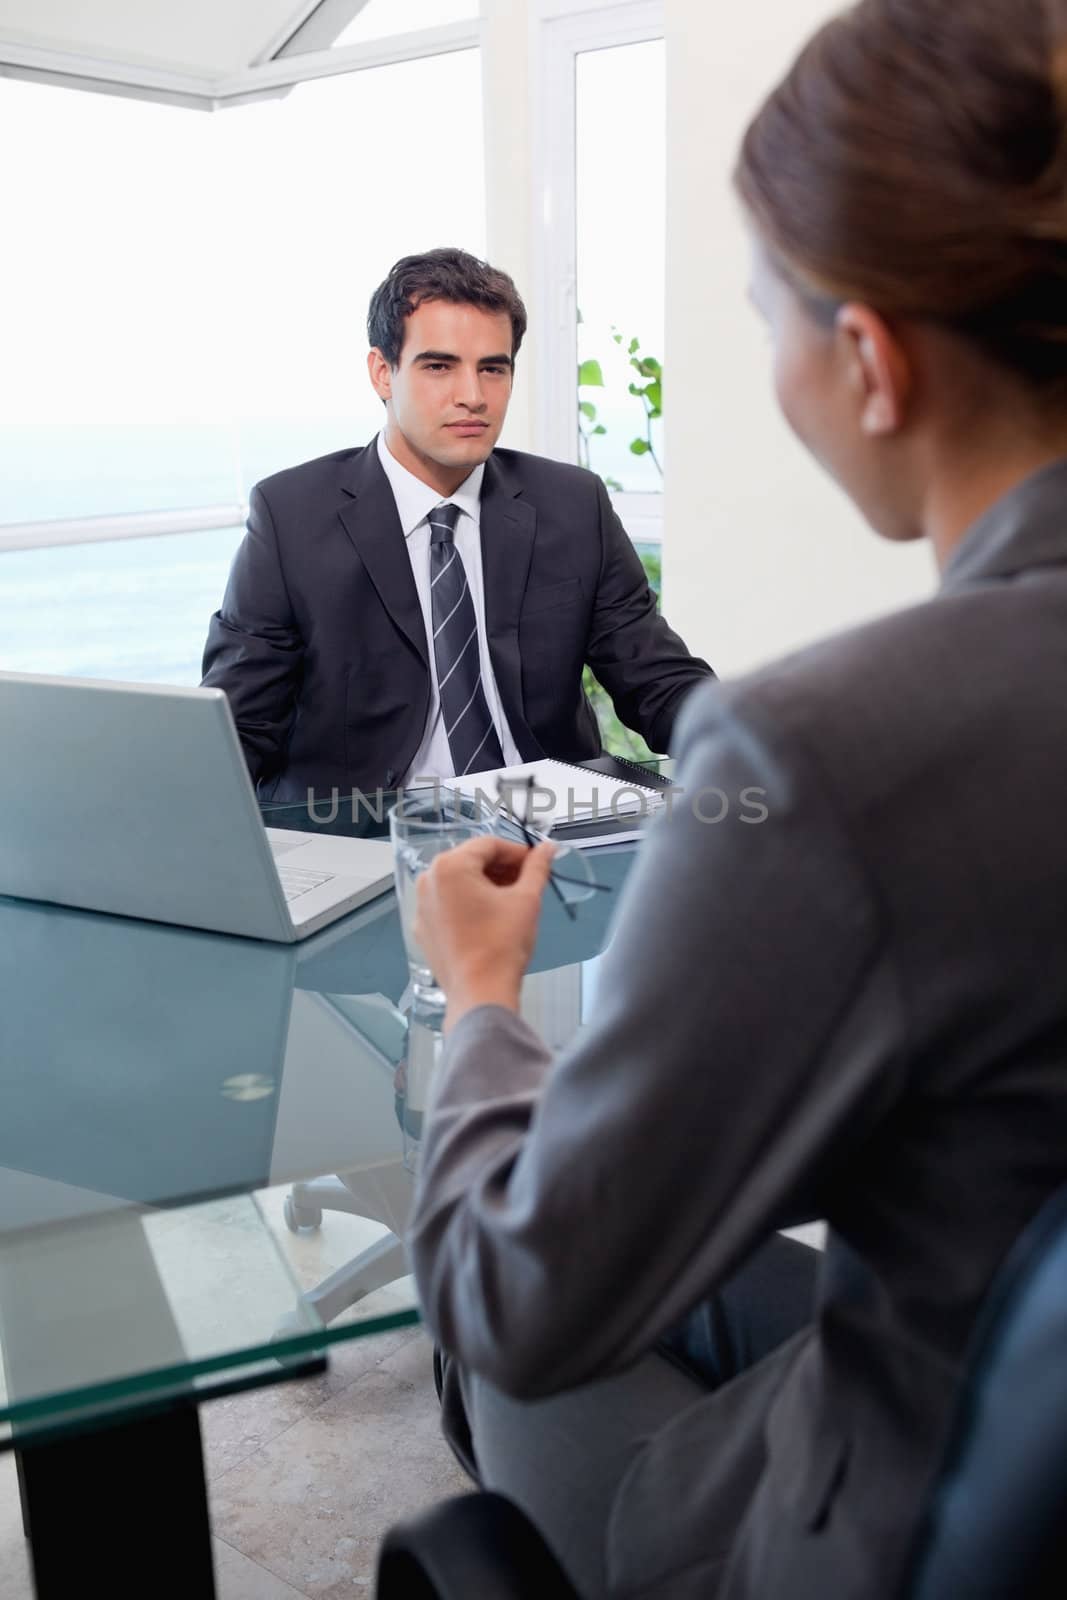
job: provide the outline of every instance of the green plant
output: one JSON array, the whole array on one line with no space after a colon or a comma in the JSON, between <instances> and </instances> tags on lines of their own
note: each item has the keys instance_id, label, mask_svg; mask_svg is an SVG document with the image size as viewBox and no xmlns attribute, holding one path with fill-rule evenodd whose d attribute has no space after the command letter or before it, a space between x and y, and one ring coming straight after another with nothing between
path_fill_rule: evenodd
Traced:
<instances>
[{"instance_id":1,"label":"green plant","mask_svg":"<svg viewBox=\"0 0 1067 1600\"><path fill-rule=\"evenodd\" d=\"M640 343L636 337L630 340L627 347L631 368L645 381L641 384L630 382L629 393L640 401L645 414L645 433L643 437L635 437L630 444L630 452L638 456L649 455L662 481L663 470L652 443L652 422L662 419L662 390L663 372L662 365L654 356L639 357ZM616 345L623 345L623 336L613 326L611 334Z\"/></svg>"},{"instance_id":2,"label":"green plant","mask_svg":"<svg viewBox=\"0 0 1067 1600\"><path fill-rule=\"evenodd\" d=\"M618 718L609 695L587 666L583 674L583 688L592 703L598 719L602 746L607 753L637 761L654 759L654 754L640 735L627 727ZM638 552L650 585L658 600L661 590L662 567L659 549L646 549Z\"/></svg>"},{"instance_id":3,"label":"green plant","mask_svg":"<svg viewBox=\"0 0 1067 1600\"><path fill-rule=\"evenodd\" d=\"M578 408L579 464L591 469L590 450L590 439L607 434L607 429L598 419L598 409L591 400L579 398ZM601 364L595 359L587 359L578 365L578 388L605 388ZM612 491L622 491L622 484L612 477L604 476L605 486Z\"/></svg>"},{"instance_id":4,"label":"green plant","mask_svg":"<svg viewBox=\"0 0 1067 1600\"><path fill-rule=\"evenodd\" d=\"M629 450L636 456L649 456L662 480L663 470L652 441L652 424L663 416L663 366L655 357L640 355L640 342L635 336L625 344L630 366L641 381L629 383L629 393L641 403L645 431L631 440ZM603 748L610 753L633 760L653 759L653 755L643 738L620 722L609 695L587 667L583 676L583 686L597 714ZM580 464L591 469L591 440L606 435L607 429L600 420L596 403L580 394L582 390L605 388L602 366L596 358L588 358L578 365L578 424ZM650 585L658 600L661 590L662 569L660 552L654 548L639 552ZM618 480L602 474L608 491L620 492L624 487ZM613 325L611 335L615 344L622 347L625 336Z\"/></svg>"},{"instance_id":5,"label":"green plant","mask_svg":"<svg viewBox=\"0 0 1067 1600\"><path fill-rule=\"evenodd\" d=\"M662 481L663 469L653 444L652 424L663 417L663 370L661 362L654 357L640 354L640 341L635 337L625 343L629 364L641 382L630 381L627 391L641 403L645 430L630 441L629 450L636 456L649 456ZM591 467L590 440L607 434L607 429L600 420L597 406L592 400L582 397L581 389L606 388L600 361L589 357L578 365L578 413L579 459L581 466ZM604 476L604 482L610 491L621 491L623 486L616 479ZM613 324L611 334L614 343L622 348L625 337Z\"/></svg>"}]
</instances>

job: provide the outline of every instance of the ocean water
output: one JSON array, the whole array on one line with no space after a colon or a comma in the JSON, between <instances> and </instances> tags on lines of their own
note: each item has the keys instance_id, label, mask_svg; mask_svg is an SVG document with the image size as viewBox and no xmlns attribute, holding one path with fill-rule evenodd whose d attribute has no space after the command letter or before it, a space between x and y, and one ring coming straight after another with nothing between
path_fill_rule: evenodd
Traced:
<instances>
[{"instance_id":1,"label":"ocean water","mask_svg":"<svg viewBox=\"0 0 1067 1600\"><path fill-rule=\"evenodd\" d=\"M0 425L0 524L236 504L246 500L250 486L268 473L369 438L380 424L380 411L362 415L238 423L29 425Z\"/></svg>"},{"instance_id":2,"label":"ocean water","mask_svg":"<svg viewBox=\"0 0 1067 1600\"><path fill-rule=\"evenodd\" d=\"M0 552L0 669L188 685L199 683L201 657L210 616L220 605L232 557L244 530L231 526L210 531ZM241 504L254 481L280 468L343 447L358 438L351 417L233 427L220 424L37 427L28 425L0 427L0 524Z\"/></svg>"},{"instance_id":3,"label":"ocean water","mask_svg":"<svg viewBox=\"0 0 1067 1600\"><path fill-rule=\"evenodd\" d=\"M209 619L220 603L232 557L244 530L232 529L0 553L0 669L4 670L194 685L200 680L200 662Z\"/></svg>"}]
</instances>

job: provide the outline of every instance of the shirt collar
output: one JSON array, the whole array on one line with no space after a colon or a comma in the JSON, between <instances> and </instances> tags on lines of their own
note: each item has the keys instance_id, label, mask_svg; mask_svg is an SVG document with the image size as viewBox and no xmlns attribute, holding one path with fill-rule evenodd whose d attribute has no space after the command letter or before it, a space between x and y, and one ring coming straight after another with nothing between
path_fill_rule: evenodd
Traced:
<instances>
[{"instance_id":1,"label":"shirt collar","mask_svg":"<svg viewBox=\"0 0 1067 1600\"><path fill-rule=\"evenodd\" d=\"M378 456L393 493L404 537L409 538L414 531L428 516L430 511L445 498L399 463L387 448L384 429L376 437ZM447 501L455 505L478 525L480 520L480 498L485 466L482 462L475 468L453 494L447 497Z\"/></svg>"}]
</instances>

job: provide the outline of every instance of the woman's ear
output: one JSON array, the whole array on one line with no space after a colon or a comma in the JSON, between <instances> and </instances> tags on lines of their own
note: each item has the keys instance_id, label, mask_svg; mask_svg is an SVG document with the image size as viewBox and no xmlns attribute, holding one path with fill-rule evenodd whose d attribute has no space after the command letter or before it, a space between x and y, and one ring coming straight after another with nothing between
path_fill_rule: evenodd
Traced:
<instances>
[{"instance_id":1,"label":"woman's ear","mask_svg":"<svg viewBox=\"0 0 1067 1600\"><path fill-rule=\"evenodd\" d=\"M912 364L907 352L887 322L870 308L858 303L845 303L836 314L835 330L859 408L859 420L862 431L872 437L895 435L903 427L913 386Z\"/></svg>"}]
</instances>

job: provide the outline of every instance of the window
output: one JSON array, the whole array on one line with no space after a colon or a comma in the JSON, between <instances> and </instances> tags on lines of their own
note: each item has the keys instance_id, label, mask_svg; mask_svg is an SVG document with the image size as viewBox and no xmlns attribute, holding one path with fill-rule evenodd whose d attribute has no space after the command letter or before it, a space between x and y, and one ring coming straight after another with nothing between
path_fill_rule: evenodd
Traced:
<instances>
[{"instance_id":1,"label":"window","mask_svg":"<svg viewBox=\"0 0 1067 1600\"><path fill-rule=\"evenodd\" d=\"M662 487L663 453L661 388L664 314L664 255L665 89L663 40L650 40L576 55L576 222L580 459L602 475L614 491L658 493Z\"/></svg>"},{"instance_id":2,"label":"window","mask_svg":"<svg viewBox=\"0 0 1067 1600\"><path fill-rule=\"evenodd\" d=\"M542 298L548 312L541 337L542 401L538 424L539 444L547 454L582 462L604 476L623 521L635 541L658 544L662 537L664 260L665 164L665 57L661 0L604 0L574 15L558 0L541 0L547 11L541 28L539 130L544 162Z\"/></svg>"},{"instance_id":3,"label":"window","mask_svg":"<svg viewBox=\"0 0 1067 1600\"><path fill-rule=\"evenodd\" d=\"M173 536L116 540L10 551L0 554L0 612L4 616L0 668L7 670L192 685L199 682L201 657L208 619L217 607L242 529L234 527Z\"/></svg>"},{"instance_id":4,"label":"window","mask_svg":"<svg viewBox=\"0 0 1067 1600\"><path fill-rule=\"evenodd\" d=\"M0 668L195 682L209 614L217 607L250 486L267 472L374 436L382 414L366 375L365 307L375 285L401 254L449 242L485 254L480 51L464 50L300 83L286 96L206 115L163 105L0 80L0 147L22 151L5 185L4 383L0 401ZM49 535L25 524L142 513L163 523L203 510L197 532L24 550ZM444 186L423 159L445 98L451 133L465 153ZM64 540L107 537L108 521L59 531Z\"/></svg>"},{"instance_id":5,"label":"window","mask_svg":"<svg viewBox=\"0 0 1067 1600\"><path fill-rule=\"evenodd\" d=\"M665 70L662 0L589 0L579 13L563 0L540 0L538 138L543 161L541 301L547 314L538 333L541 373L538 442L545 454L581 462L602 475L657 594L661 577L663 436L661 414L664 310ZM607 751L637 759L649 755L643 741L619 722L606 694L587 669L585 677Z\"/></svg>"}]
</instances>

